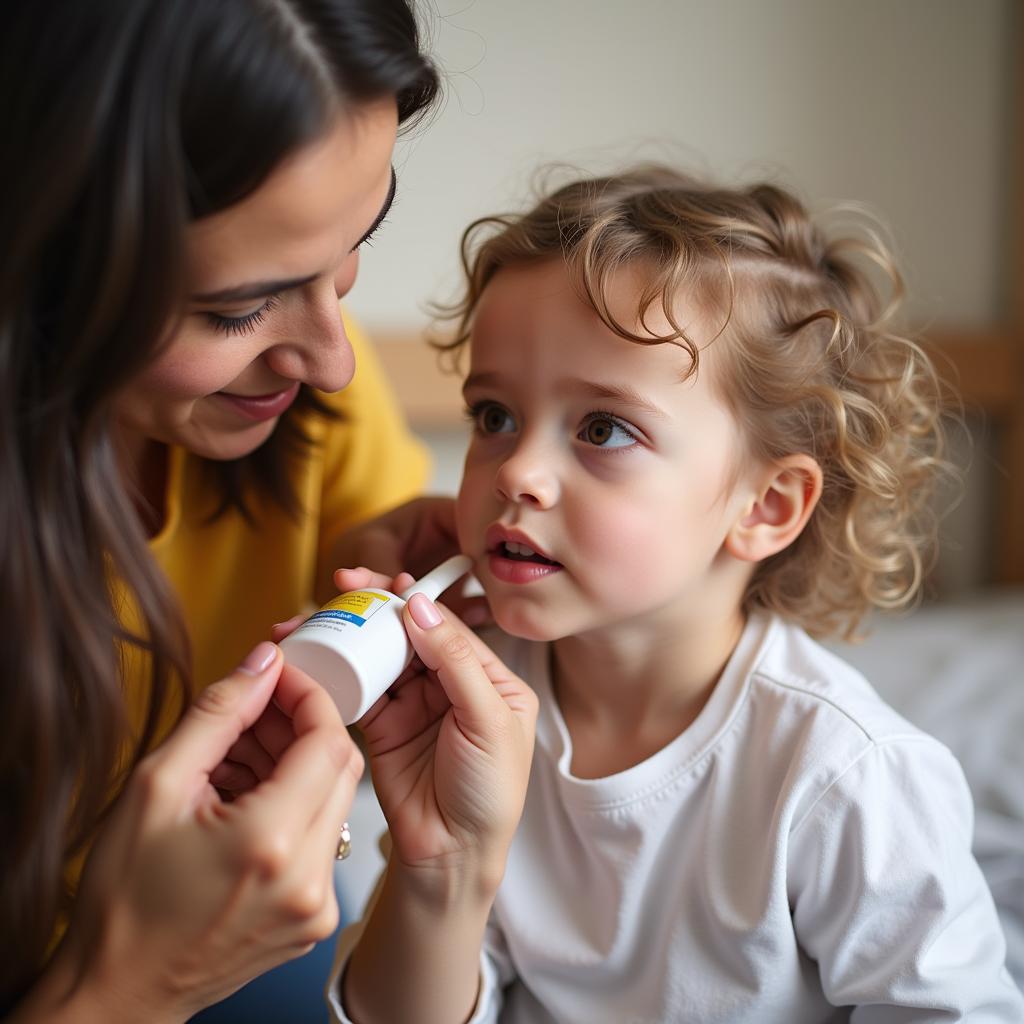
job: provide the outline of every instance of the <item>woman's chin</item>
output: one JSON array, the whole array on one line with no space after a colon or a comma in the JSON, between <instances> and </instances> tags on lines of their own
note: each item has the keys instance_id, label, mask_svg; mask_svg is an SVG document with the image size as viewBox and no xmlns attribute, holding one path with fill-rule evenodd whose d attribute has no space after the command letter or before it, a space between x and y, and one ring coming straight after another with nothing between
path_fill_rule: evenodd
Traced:
<instances>
[{"instance_id":1,"label":"woman's chin","mask_svg":"<svg viewBox=\"0 0 1024 1024\"><path fill-rule=\"evenodd\" d=\"M195 455L214 461L230 461L240 459L252 454L270 439L279 421L276 419L262 423L256 424L241 431L224 432L213 436L208 435L191 444L186 442L183 446Z\"/></svg>"}]
</instances>

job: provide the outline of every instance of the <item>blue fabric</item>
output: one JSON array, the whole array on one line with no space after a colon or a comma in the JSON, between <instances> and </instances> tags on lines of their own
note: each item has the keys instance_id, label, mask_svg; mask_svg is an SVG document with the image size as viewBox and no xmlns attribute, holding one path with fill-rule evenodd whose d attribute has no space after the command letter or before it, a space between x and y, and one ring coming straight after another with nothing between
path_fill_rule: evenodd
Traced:
<instances>
[{"instance_id":1,"label":"blue fabric","mask_svg":"<svg viewBox=\"0 0 1024 1024\"><path fill-rule=\"evenodd\" d=\"M338 930L331 937L317 944L308 954L286 963L256 978L231 996L191 1017L190 1024L324 1024L328 1020L324 990L332 963Z\"/></svg>"}]
</instances>

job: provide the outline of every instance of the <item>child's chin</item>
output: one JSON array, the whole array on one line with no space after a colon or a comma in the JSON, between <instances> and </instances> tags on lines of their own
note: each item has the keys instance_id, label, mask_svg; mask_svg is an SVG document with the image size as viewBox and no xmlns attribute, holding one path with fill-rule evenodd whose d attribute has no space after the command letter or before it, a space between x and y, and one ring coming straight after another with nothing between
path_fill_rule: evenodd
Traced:
<instances>
[{"instance_id":1,"label":"child's chin","mask_svg":"<svg viewBox=\"0 0 1024 1024\"><path fill-rule=\"evenodd\" d=\"M547 619L539 619L534 616L524 615L516 609L497 607L492 603L491 607L495 622L505 633L525 640L536 641L552 641L560 639L568 633L564 630L558 629L557 624Z\"/></svg>"}]
</instances>

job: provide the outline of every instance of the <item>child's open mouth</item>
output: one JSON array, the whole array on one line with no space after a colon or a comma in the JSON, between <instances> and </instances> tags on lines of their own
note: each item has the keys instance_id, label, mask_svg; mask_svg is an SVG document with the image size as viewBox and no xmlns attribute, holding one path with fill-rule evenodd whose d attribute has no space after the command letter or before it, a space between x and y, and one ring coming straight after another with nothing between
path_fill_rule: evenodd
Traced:
<instances>
[{"instance_id":1,"label":"child's open mouth","mask_svg":"<svg viewBox=\"0 0 1024 1024\"><path fill-rule=\"evenodd\" d=\"M491 549L488 564L490 572L496 580L511 584L531 584L561 573L564 569L561 564L538 552L529 545L515 541L500 541Z\"/></svg>"},{"instance_id":2,"label":"child's open mouth","mask_svg":"<svg viewBox=\"0 0 1024 1024\"><path fill-rule=\"evenodd\" d=\"M517 561L533 562L554 567L561 564L540 554L525 544L513 542L504 542L498 546L498 554L506 558Z\"/></svg>"}]
</instances>

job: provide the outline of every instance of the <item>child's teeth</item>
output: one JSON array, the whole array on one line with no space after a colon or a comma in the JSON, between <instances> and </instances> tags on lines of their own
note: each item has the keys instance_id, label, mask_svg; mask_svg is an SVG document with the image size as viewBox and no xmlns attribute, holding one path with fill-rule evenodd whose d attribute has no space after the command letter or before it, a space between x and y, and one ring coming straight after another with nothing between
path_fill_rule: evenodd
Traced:
<instances>
[{"instance_id":1,"label":"child's teeth","mask_svg":"<svg viewBox=\"0 0 1024 1024\"><path fill-rule=\"evenodd\" d=\"M537 553L527 545L515 542L506 542L506 547L511 553L529 557Z\"/></svg>"}]
</instances>

